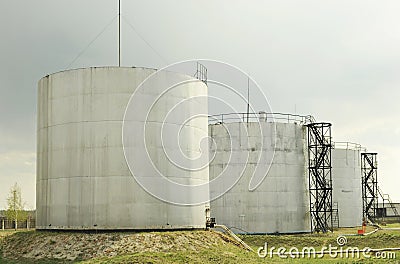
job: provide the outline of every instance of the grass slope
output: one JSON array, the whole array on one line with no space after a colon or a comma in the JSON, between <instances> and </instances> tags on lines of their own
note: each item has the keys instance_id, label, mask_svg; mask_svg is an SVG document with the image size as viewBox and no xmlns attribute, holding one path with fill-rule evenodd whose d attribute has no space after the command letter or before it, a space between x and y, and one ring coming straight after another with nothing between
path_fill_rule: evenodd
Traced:
<instances>
[{"instance_id":1,"label":"grass slope","mask_svg":"<svg viewBox=\"0 0 400 264\"><path fill-rule=\"evenodd\" d=\"M275 247L275 248L284 247L288 250L292 247L297 247L300 251L304 247L313 247L317 250L321 250L322 247L332 245L332 247L338 247L336 239L339 235L346 234L356 234L358 228L348 228L337 230L333 233L323 234L280 235L241 235L240 238L255 250L264 246L266 241L268 244L268 248ZM344 250L348 247L358 247L360 250L366 247L373 248L400 248L400 230L380 230L377 232L367 236L347 236L347 243L342 247ZM400 251L395 252L396 258L394 259L379 259L373 255L371 259L365 258L361 255L360 258L342 257L344 258L332 258L327 255L321 259L307 259L309 258L302 259L298 258L294 259L281 259L277 256L275 256L271 259L270 256L267 256L264 263L272 260L275 263L336 263L393 263L400 264ZM366 232L373 231L373 227L369 227ZM398 227L398 223L397 225L389 225L386 227Z\"/></svg>"},{"instance_id":2,"label":"grass slope","mask_svg":"<svg viewBox=\"0 0 400 264\"><path fill-rule=\"evenodd\" d=\"M321 259L281 259L277 256L261 258L254 253L245 250L229 237L218 232L210 231L145 232L139 233L95 233L45 232L36 231L20 232L0 231L0 263L143 263L294 263L400 263L400 251L396 251L396 259L378 259L374 257L370 259L360 258L331 258L327 256ZM331 234L273 235L244 235L240 236L246 243L256 250L267 242L269 246L290 248L294 246L298 248L314 246L317 250L324 246L337 246L336 241L337 236L341 234L356 233L356 229L341 229ZM367 246L372 248L393 247L400 247L400 230L381 230L376 233L368 236L347 236L347 243L344 248L348 246L363 248ZM387 227L399 227L399 225L390 225Z\"/></svg>"}]
</instances>

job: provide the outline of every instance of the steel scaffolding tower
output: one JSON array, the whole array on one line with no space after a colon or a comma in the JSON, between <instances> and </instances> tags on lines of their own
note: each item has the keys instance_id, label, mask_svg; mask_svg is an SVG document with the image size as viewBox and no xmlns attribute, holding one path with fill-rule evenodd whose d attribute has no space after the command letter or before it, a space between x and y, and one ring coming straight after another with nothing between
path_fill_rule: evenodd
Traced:
<instances>
[{"instance_id":1,"label":"steel scaffolding tower","mask_svg":"<svg viewBox=\"0 0 400 264\"><path fill-rule=\"evenodd\" d=\"M309 174L310 209L311 225L311 232L326 232L329 230L333 231L333 222L332 197L331 156L332 143L331 140L331 123L312 123L307 125L308 129L308 152L309 164L308 168Z\"/></svg>"},{"instance_id":2,"label":"steel scaffolding tower","mask_svg":"<svg viewBox=\"0 0 400 264\"><path fill-rule=\"evenodd\" d=\"M375 221L378 199L377 172L377 153L362 153L361 156L362 187L363 209L363 216L365 220L369 219L373 222Z\"/></svg>"}]
</instances>

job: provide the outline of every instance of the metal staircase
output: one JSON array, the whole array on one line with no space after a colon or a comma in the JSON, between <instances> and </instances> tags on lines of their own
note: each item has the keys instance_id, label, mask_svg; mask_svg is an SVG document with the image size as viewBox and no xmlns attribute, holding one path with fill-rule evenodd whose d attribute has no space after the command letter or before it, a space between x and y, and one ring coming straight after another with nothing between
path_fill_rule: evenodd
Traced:
<instances>
[{"instance_id":1,"label":"metal staircase","mask_svg":"<svg viewBox=\"0 0 400 264\"><path fill-rule=\"evenodd\" d=\"M379 186L378 187L378 192L380 196L382 199L383 203L382 207L383 209L387 208L384 206L387 204L389 204L389 206L392 210L394 214L394 216L397 216L398 218L399 214L397 208L396 208L391 199L389 194L384 194L382 190L381 190Z\"/></svg>"},{"instance_id":2,"label":"metal staircase","mask_svg":"<svg viewBox=\"0 0 400 264\"><path fill-rule=\"evenodd\" d=\"M363 210L363 218L372 222L375 222L377 208L378 206L378 202L377 179L377 153L361 153L361 162L362 184L362 188Z\"/></svg>"},{"instance_id":3,"label":"metal staircase","mask_svg":"<svg viewBox=\"0 0 400 264\"><path fill-rule=\"evenodd\" d=\"M308 128L308 168L309 182L310 202L311 232L321 232L325 233L329 230L333 231L332 214L332 201L331 152L332 147L331 138L331 123L311 123L306 125Z\"/></svg>"}]
</instances>

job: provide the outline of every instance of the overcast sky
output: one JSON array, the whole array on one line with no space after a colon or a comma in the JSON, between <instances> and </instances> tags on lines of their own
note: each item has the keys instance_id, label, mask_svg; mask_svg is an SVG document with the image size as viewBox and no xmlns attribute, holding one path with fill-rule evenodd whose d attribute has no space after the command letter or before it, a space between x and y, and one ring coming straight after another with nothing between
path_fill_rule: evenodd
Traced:
<instances>
[{"instance_id":1,"label":"overcast sky","mask_svg":"<svg viewBox=\"0 0 400 264\"><path fill-rule=\"evenodd\" d=\"M251 75L258 83L266 94L274 111L315 115L317 120L333 122L333 140L359 142L371 151L378 152L379 168L379 184L384 191L400 202L400 168L397 162L400 149L400 105L398 101L400 97L400 0L370 1L366 0L298 1L254 1L210 0L196 1L158 0L132 1L122 0L122 65L127 66L138 66L158 68L181 60L204 58L223 61L239 67ZM24 0L0 1L0 208L5 208L7 191L15 181L22 187L23 197L31 209L35 207L36 116L36 101L37 81L45 75L65 69L72 62L71 68L117 64L117 0ZM110 25L76 61L75 58L108 24Z\"/></svg>"}]
</instances>

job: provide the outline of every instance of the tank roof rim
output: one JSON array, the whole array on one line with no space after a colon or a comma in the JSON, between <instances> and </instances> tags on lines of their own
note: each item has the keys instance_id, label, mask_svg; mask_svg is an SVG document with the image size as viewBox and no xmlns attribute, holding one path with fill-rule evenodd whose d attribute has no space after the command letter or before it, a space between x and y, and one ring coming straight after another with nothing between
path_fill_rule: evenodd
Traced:
<instances>
[{"instance_id":1,"label":"tank roof rim","mask_svg":"<svg viewBox=\"0 0 400 264\"><path fill-rule=\"evenodd\" d=\"M98 68L100 69L115 68L132 69L130 68L136 69L140 69L157 71L159 69L147 67L133 66L90 66L88 67L83 67L67 69L57 71L47 74L40 79L42 79L48 77L52 75L60 74L62 73L75 71L80 70L96 69Z\"/></svg>"}]
</instances>

